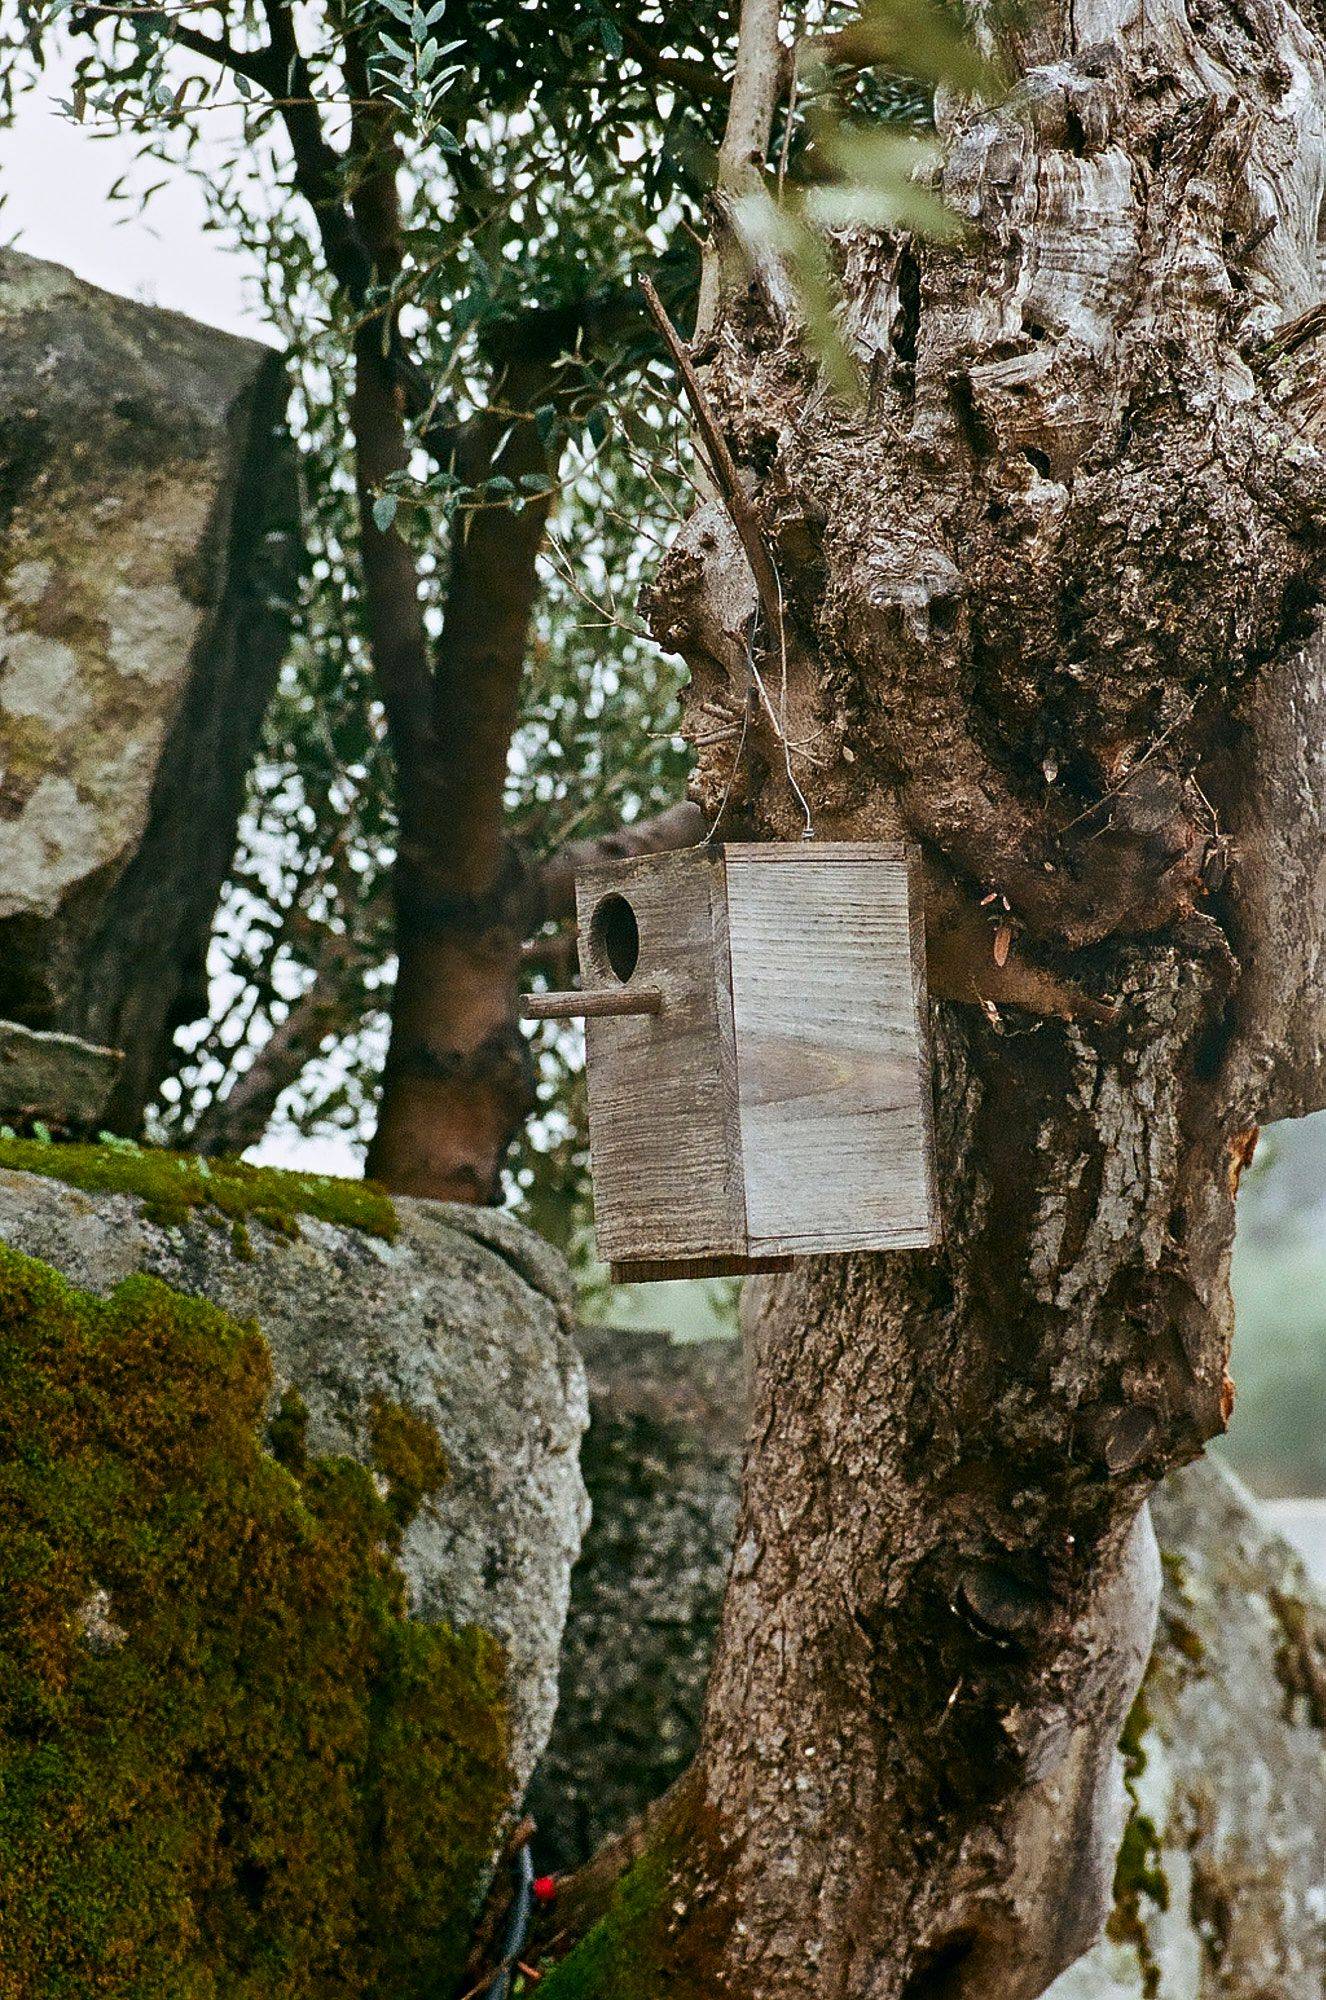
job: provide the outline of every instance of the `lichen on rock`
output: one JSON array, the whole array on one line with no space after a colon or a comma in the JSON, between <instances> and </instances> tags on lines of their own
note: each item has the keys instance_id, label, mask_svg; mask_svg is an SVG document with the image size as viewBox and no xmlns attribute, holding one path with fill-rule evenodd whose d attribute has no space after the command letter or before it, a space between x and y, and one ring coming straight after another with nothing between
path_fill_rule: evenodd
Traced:
<instances>
[{"instance_id":1,"label":"lichen on rock","mask_svg":"<svg viewBox=\"0 0 1326 2000\"><path fill-rule=\"evenodd\" d=\"M0 1905L5 1913L0 1971L2 2000L95 1994L209 2000L389 1995L396 2000L445 1992L463 1957L473 1908L511 1790L503 1649L487 1631L409 1618L401 1549L420 1473L386 1477L380 1494L370 1469L340 1454L293 1450L289 1410L279 1459L262 1436L272 1382L271 1358L258 1328L148 1276L129 1276L103 1301L37 1260L0 1244Z\"/></svg>"},{"instance_id":2,"label":"lichen on rock","mask_svg":"<svg viewBox=\"0 0 1326 2000\"><path fill-rule=\"evenodd\" d=\"M1263 1523L1253 1501L1213 1459L1171 1477L1153 1503L1165 1578L1156 1648L1123 1742L1132 1810L1116 1873L1114 1910L1104 1940L1052 1985L1047 2000L1305 2000L1326 1990L1326 1890L1321 1873L1326 1844L1326 1746L1313 1691L1326 1684L1326 1617L1291 1550Z\"/></svg>"}]
</instances>

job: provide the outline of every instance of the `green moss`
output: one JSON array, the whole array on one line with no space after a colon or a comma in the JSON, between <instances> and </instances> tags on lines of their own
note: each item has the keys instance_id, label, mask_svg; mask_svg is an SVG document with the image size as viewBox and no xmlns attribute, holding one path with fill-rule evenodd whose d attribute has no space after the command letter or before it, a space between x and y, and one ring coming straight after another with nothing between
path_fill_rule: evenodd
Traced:
<instances>
[{"instance_id":1,"label":"green moss","mask_svg":"<svg viewBox=\"0 0 1326 2000\"><path fill-rule=\"evenodd\" d=\"M276 1411L269 1422L267 1436L269 1448L274 1458L297 1479L304 1478L308 1465L307 1437L308 1409L298 1389L288 1388L281 1395Z\"/></svg>"},{"instance_id":2,"label":"green moss","mask_svg":"<svg viewBox=\"0 0 1326 2000\"><path fill-rule=\"evenodd\" d=\"M1178 1594L1191 1601L1191 1578L1188 1564L1182 1553L1161 1548L1160 1559L1163 1573Z\"/></svg>"},{"instance_id":3,"label":"green moss","mask_svg":"<svg viewBox=\"0 0 1326 2000\"><path fill-rule=\"evenodd\" d=\"M393 1240L399 1227L389 1196L373 1183L254 1166L238 1160L212 1160L117 1142L98 1144L50 1144L34 1139L0 1138L0 1167L46 1176L87 1191L128 1194L145 1202L148 1219L167 1225L183 1223L195 1209L230 1222L237 1252L248 1254L248 1223L251 1219L286 1235L298 1235L298 1217L303 1214Z\"/></svg>"},{"instance_id":4,"label":"green moss","mask_svg":"<svg viewBox=\"0 0 1326 2000\"><path fill-rule=\"evenodd\" d=\"M1113 1890L1113 1907L1105 1930L1116 1943L1132 1945L1137 1954L1146 2000L1157 2000L1160 1971L1153 1954L1142 1907L1144 1897L1162 1911L1169 1908L1169 1886L1163 1870L1163 1846L1153 1819L1142 1810L1137 1787L1147 1762L1143 1743L1151 1722L1144 1679L1119 1739L1131 1809L1116 1862Z\"/></svg>"},{"instance_id":5,"label":"green moss","mask_svg":"<svg viewBox=\"0 0 1326 2000\"><path fill-rule=\"evenodd\" d=\"M407 1620L399 1551L405 1507L379 1498L371 1472L346 1459L308 1455L297 1399L286 1397L275 1426L283 1463L261 1441L271 1368L260 1333L147 1277L130 1278L105 1302L74 1288L43 1264L0 1248L0 2000L420 2000L449 1992L464 1959L473 1906L509 1788L503 1652L490 1635Z\"/></svg>"},{"instance_id":6,"label":"green moss","mask_svg":"<svg viewBox=\"0 0 1326 2000\"><path fill-rule=\"evenodd\" d=\"M1126 1786L1131 1796L1135 1796L1136 1783L1146 1768L1145 1735L1153 1724L1147 1699L1147 1685L1151 1671L1150 1666L1130 1710L1119 1743L1119 1749L1124 1761Z\"/></svg>"},{"instance_id":7,"label":"green moss","mask_svg":"<svg viewBox=\"0 0 1326 2000\"><path fill-rule=\"evenodd\" d=\"M49 725L40 718L7 711L0 715L0 756L3 760L7 783L24 796L29 796L40 778L50 771L56 756L56 739Z\"/></svg>"},{"instance_id":8,"label":"green moss","mask_svg":"<svg viewBox=\"0 0 1326 2000\"><path fill-rule=\"evenodd\" d=\"M1169 1908L1169 1890L1161 1862L1162 1847L1157 1829L1148 1815L1135 1810L1126 1828L1117 1861L1114 1888L1116 1903L1121 1899L1138 1900L1144 1893L1162 1912Z\"/></svg>"},{"instance_id":9,"label":"green moss","mask_svg":"<svg viewBox=\"0 0 1326 2000\"><path fill-rule=\"evenodd\" d=\"M371 1402L369 1417L370 1454L374 1465L388 1483L388 1503L404 1526L414 1517L424 1499L438 1492L450 1476L446 1453L431 1422L420 1413L377 1394Z\"/></svg>"},{"instance_id":10,"label":"green moss","mask_svg":"<svg viewBox=\"0 0 1326 2000\"><path fill-rule=\"evenodd\" d=\"M539 2000L650 2000L663 1990L657 1974L649 1969L657 1963L656 1943L662 1931L671 1868L666 1856L648 1850L618 1879L606 1912L567 1956L547 1970L538 1988ZM667 1991L680 1999L685 1990L670 1982Z\"/></svg>"},{"instance_id":11,"label":"green moss","mask_svg":"<svg viewBox=\"0 0 1326 2000\"><path fill-rule=\"evenodd\" d=\"M1188 1622L1171 1613L1166 1613L1164 1620L1167 1637L1171 1645L1192 1665L1202 1665L1206 1654L1205 1644L1200 1635Z\"/></svg>"},{"instance_id":12,"label":"green moss","mask_svg":"<svg viewBox=\"0 0 1326 2000\"><path fill-rule=\"evenodd\" d=\"M1269 1593L1269 1602L1283 1634L1283 1643L1276 1649L1276 1673L1287 1696L1286 1719L1293 1721L1299 1700L1305 1704L1309 1721L1317 1730L1326 1730L1326 1616L1300 1598L1274 1588Z\"/></svg>"},{"instance_id":13,"label":"green moss","mask_svg":"<svg viewBox=\"0 0 1326 2000\"><path fill-rule=\"evenodd\" d=\"M602 1913L563 1959L544 1965L538 2000L710 2000L715 1988L715 1971L730 1931L733 1913L730 1900L716 1885L716 1869L702 1859L718 1836L718 1826L693 1787L683 1780L651 1827L648 1846L613 1884ZM700 1894L691 1886L699 1879L707 1884ZM572 1917L584 1922L583 1909Z\"/></svg>"}]
</instances>

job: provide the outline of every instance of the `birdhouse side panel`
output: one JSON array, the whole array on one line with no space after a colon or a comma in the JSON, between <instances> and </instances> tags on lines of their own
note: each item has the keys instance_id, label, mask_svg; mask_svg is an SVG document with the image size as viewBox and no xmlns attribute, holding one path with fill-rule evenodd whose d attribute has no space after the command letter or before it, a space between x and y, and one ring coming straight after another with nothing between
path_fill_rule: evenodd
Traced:
<instances>
[{"instance_id":1,"label":"birdhouse side panel","mask_svg":"<svg viewBox=\"0 0 1326 2000\"><path fill-rule=\"evenodd\" d=\"M588 1104L598 1254L613 1264L650 1265L743 1256L746 1245L722 864L716 853L701 852L636 858L587 871L577 887L582 983L598 990L620 978L609 955L623 900L634 923L637 957L624 985L657 987L664 999L659 1013L588 1019L586 1026Z\"/></svg>"},{"instance_id":2,"label":"birdhouse side panel","mask_svg":"<svg viewBox=\"0 0 1326 2000\"><path fill-rule=\"evenodd\" d=\"M752 1255L833 1253L856 1249L926 1247L938 1240L922 941L913 917L908 850L900 844L819 843L800 848L748 845L727 850L727 896L748 1244Z\"/></svg>"}]
</instances>

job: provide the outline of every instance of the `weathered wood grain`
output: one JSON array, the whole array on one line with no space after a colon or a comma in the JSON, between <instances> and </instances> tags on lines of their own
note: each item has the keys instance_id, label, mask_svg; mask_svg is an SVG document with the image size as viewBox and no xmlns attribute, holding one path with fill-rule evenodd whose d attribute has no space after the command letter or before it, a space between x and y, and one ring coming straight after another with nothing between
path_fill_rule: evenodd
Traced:
<instances>
[{"instance_id":1,"label":"weathered wood grain","mask_svg":"<svg viewBox=\"0 0 1326 2000\"><path fill-rule=\"evenodd\" d=\"M748 1242L751 1256L930 1246L936 1239L923 969L916 947L907 850L899 844L827 843L799 846L753 844L726 849L726 881Z\"/></svg>"},{"instance_id":2,"label":"weathered wood grain","mask_svg":"<svg viewBox=\"0 0 1326 2000\"><path fill-rule=\"evenodd\" d=\"M746 1240L723 903L723 863L718 850L636 858L589 869L576 886L582 976L597 989L613 976L591 949L590 930L595 907L609 893L627 897L639 927L639 961L625 986L657 987L663 999L658 1014L590 1019L586 1025L590 1136L598 1254L615 1266L744 1257Z\"/></svg>"},{"instance_id":3,"label":"weathered wood grain","mask_svg":"<svg viewBox=\"0 0 1326 2000\"><path fill-rule=\"evenodd\" d=\"M633 981L630 988L624 986L617 990L577 990L526 995L521 1004L521 1019L533 1021L555 1019L595 1018L636 1014L656 1014L661 1011L662 996L656 987L638 986Z\"/></svg>"}]
</instances>

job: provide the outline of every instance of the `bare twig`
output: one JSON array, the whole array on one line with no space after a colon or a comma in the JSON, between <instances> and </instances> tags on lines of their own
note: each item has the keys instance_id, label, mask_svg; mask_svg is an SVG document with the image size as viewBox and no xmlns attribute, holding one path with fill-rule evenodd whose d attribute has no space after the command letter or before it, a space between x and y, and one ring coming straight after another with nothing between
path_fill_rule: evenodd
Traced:
<instances>
[{"instance_id":1,"label":"bare twig","mask_svg":"<svg viewBox=\"0 0 1326 2000\"><path fill-rule=\"evenodd\" d=\"M597 612L605 629L617 629L633 639L647 644L652 643L651 636L643 626L633 624L617 615L614 610L595 599L578 581L569 558L554 537L550 533L547 537L551 553L540 552L540 560L547 562L563 583L589 608Z\"/></svg>"},{"instance_id":2,"label":"bare twig","mask_svg":"<svg viewBox=\"0 0 1326 2000\"><path fill-rule=\"evenodd\" d=\"M649 276L641 275L640 286L651 315L675 363L694 416L712 476L740 538L752 571L763 613L770 633L777 635L782 627L781 594L773 561L765 542L759 520L741 481L740 474L698 376L688 350L667 313Z\"/></svg>"}]
</instances>

